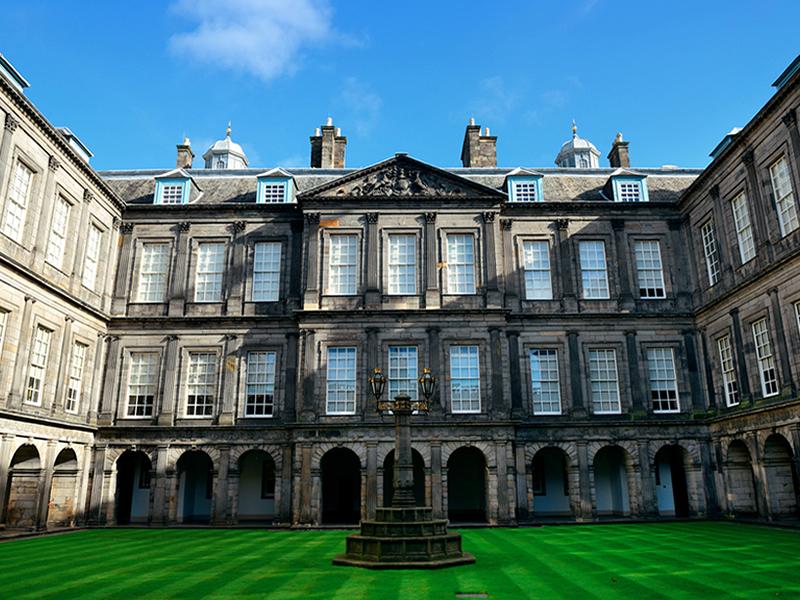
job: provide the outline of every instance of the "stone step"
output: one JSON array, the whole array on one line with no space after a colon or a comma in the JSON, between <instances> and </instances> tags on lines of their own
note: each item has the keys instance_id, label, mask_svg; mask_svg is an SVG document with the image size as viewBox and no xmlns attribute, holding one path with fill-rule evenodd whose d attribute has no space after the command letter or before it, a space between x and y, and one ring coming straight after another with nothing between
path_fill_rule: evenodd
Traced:
<instances>
[{"instance_id":1,"label":"stone step","mask_svg":"<svg viewBox=\"0 0 800 600\"><path fill-rule=\"evenodd\" d=\"M447 533L447 520L435 520L433 521L407 522L375 521L362 521L361 526L361 534L365 536L380 536L391 537L414 536L423 536L442 535Z\"/></svg>"},{"instance_id":2,"label":"stone step","mask_svg":"<svg viewBox=\"0 0 800 600\"><path fill-rule=\"evenodd\" d=\"M461 536L455 532L431 536L379 537L356 535L348 536L346 546L346 555L356 560L405 562L412 561L423 561L436 560L451 557L460 557L463 553L461 547Z\"/></svg>"}]
</instances>

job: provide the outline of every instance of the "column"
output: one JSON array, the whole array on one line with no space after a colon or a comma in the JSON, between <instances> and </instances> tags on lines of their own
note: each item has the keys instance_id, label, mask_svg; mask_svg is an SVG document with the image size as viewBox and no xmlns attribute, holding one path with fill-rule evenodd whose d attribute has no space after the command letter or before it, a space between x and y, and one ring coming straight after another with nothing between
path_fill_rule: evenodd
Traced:
<instances>
[{"instance_id":1,"label":"column","mask_svg":"<svg viewBox=\"0 0 800 600\"><path fill-rule=\"evenodd\" d=\"M306 281L303 305L305 309L309 310L318 309L320 305L319 274L318 267L320 258L319 239L320 233L319 231L320 213L305 213L305 220L307 229L306 248Z\"/></svg>"},{"instance_id":2,"label":"column","mask_svg":"<svg viewBox=\"0 0 800 600\"><path fill-rule=\"evenodd\" d=\"M501 219L500 222L502 239L503 257L503 279L505 292L504 303L504 307L512 311L519 311L520 307L519 298L520 294L519 289L519 275L516 269L512 229L513 220L509 219Z\"/></svg>"},{"instance_id":3,"label":"column","mask_svg":"<svg viewBox=\"0 0 800 600\"><path fill-rule=\"evenodd\" d=\"M437 260L438 256L437 249L436 226L437 213L433 212L429 212L424 214L425 222L425 244L424 253L425 275L426 286L425 291L425 308L440 308L441 300L439 289L439 272Z\"/></svg>"},{"instance_id":4,"label":"column","mask_svg":"<svg viewBox=\"0 0 800 600\"><path fill-rule=\"evenodd\" d=\"M796 114L796 110L793 108L788 110L786 114L782 118L784 124L788 129L793 152L795 157L800 156L800 129L798 129L798 123ZM0 163L2 163L1 154L0 156Z\"/></svg>"},{"instance_id":5,"label":"column","mask_svg":"<svg viewBox=\"0 0 800 600\"><path fill-rule=\"evenodd\" d=\"M490 397L490 405L486 406L486 412L496 418L503 418L508 417L508 407L505 401L503 385L503 361L501 341L501 330L497 327L489 327L490 341L491 382L492 390Z\"/></svg>"},{"instance_id":6,"label":"column","mask_svg":"<svg viewBox=\"0 0 800 600\"><path fill-rule=\"evenodd\" d=\"M237 396L238 372L240 361L240 356L241 340L235 334L226 334L224 337L223 352L222 387L222 394L221 411L219 419L219 425L233 425L236 419L237 409Z\"/></svg>"},{"instance_id":7,"label":"column","mask_svg":"<svg viewBox=\"0 0 800 600\"><path fill-rule=\"evenodd\" d=\"M378 480L377 471L378 467L377 452L377 442L367 442L367 454L366 493L366 510L368 519L374 519L376 515L378 488Z\"/></svg>"},{"instance_id":8,"label":"column","mask_svg":"<svg viewBox=\"0 0 800 600\"><path fill-rule=\"evenodd\" d=\"M705 440L699 445L701 457L702 480L703 488L706 495L706 508L707 516L717 516L721 514L721 509L717 489L715 472L721 467L715 465L711 450L712 449L710 440Z\"/></svg>"},{"instance_id":9,"label":"column","mask_svg":"<svg viewBox=\"0 0 800 600\"><path fill-rule=\"evenodd\" d=\"M693 249L693 238L690 230L683 228L680 220L673 219L668 221L669 230L671 235L670 252L666 252L662 248L662 267L665 271L673 274L673 292L677 301L678 310L692 311L693 281L699 281L695 260L696 255Z\"/></svg>"},{"instance_id":10,"label":"column","mask_svg":"<svg viewBox=\"0 0 800 600\"><path fill-rule=\"evenodd\" d=\"M365 357L367 357L365 366L367 371L370 375L375 367L382 367L380 359L380 349L377 339L378 329L374 327L365 327L366 339ZM368 400L360 407L361 419L363 420L381 422L381 415L377 412L373 402Z\"/></svg>"},{"instance_id":11,"label":"column","mask_svg":"<svg viewBox=\"0 0 800 600\"><path fill-rule=\"evenodd\" d=\"M527 480L526 475L527 463L525 455L525 447L517 444L514 450L515 460L516 513L517 521L526 520L529 518L529 510L527 490Z\"/></svg>"},{"instance_id":12,"label":"column","mask_svg":"<svg viewBox=\"0 0 800 600\"><path fill-rule=\"evenodd\" d=\"M364 297L364 302L365 308L379 308L381 303L381 296L378 278L379 272L379 250L378 227L379 213L373 212L365 215L367 225L366 230L366 247L365 251L366 263L366 287Z\"/></svg>"},{"instance_id":13,"label":"column","mask_svg":"<svg viewBox=\"0 0 800 600\"><path fill-rule=\"evenodd\" d=\"M13 172L7 177L5 177L5 167L10 164L10 159L13 135L20 123L12 114L8 113L5 116L3 134L0 143L0 165L4 171L0 171L0 198L6 198L5 182L10 182Z\"/></svg>"},{"instance_id":14,"label":"column","mask_svg":"<svg viewBox=\"0 0 800 600\"><path fill-rule=\"evenodd\" d=\"M82 273L86 244L78 242L75 247L70 284L70 290L73 294L77 294L80 288L82 279ZM83 201L80 207L79 224L78 231L83 232L88 232L90 225L90 205L94 198L93 192L85 188L83 195Z\"/></svg>"},{"instance_id":15,"label":"column","mask_svg":"<svg viewBox=\"0 0 800 600\"><path fill-rule=\"evenodd\" d=\"M167 522L167 516L166 505L171 482L167 472L167 460L169 448L167 445L159 445L157 449L156 460L154 467L155 475L152 479L151 485L153 486L152 503L149 513L150 522L155 525L165 525Z\"/></svg>"},{"instance_id":16,"label":"column","mask_svg":"<svg viewBox=\"0 0 800 600\"><path fill-rule=\"evenodd\" d=\"M175 248L176 248L175 257L173 265L173 275L171 283L171 288L169 292L169 306L168 310L169 316L183 316L185 308L187 290L186 288L188 276L191 251L190 222L183 222L176 225L174 229L176 237Z\"/></svg>"},{"instance_id":17,"label":"column","mask_svg":"<svg viewBox=\"0 0 800 600\"><path fill-rule=\"evenodd\" d=\"M588 449L586 441L578 441L577 445L579 476L580 504L580 512L577 516L579 521L593 518L593 511L591 491L590 468L588 457Z\"/></svg>"},{"instance_id":18,"label":"column","mask_svg":"<svg viewBox=\"0 0 800 600\"><path fill-rule=\"evenodd\" d=\"M316 415L317 410L315 394L315 370L317 354L315 340L315 331L311 329L303 331L304 343L303 393L302 411L300 416L302 421L313 421Z\"/></svg>"},{"instance_id":19,"label":"column","mask_svg":"<svg viewBox=\"0 0 800 600\"><path fill-rule=\"evenodd\" d=\"M750 432L747 436L750 442L750 450L753 451L752 462L752 466L754 477L755 490L758 512L760 517L771 517L771 512L768 500L766 485L766 477L763 466L763 453L758 438L757 432Z\"/></svg>"},{"instance_id":20,"label":"column","mask_svg":"<svg viewBox=\"0 0 800 600\"><path fill-rule=\"evenodd\" d=\"M45 177L44 189L41 200L38 222L33 250L34 259L33 266L34 270L41 270L45 260L48 240L49 227L51 226L51 220L50 216L54 208L55 182L56 173L61 166L61 162L54 156L49 156L47 173Z\"/></svg>"},{"instance_id":21,"label":"column","mask_svg":"<svg viewBox=\"0 0 800 600\"><path fill-rule=\"evenodd\" d=\"M179 359L178 336L171 334L166 336L164 340L163 361L163 368L161 372L161 406L155 410L157 423L161 426L173 426L177 411L176 402L176 393L177 381L179 377Z\"/></svg>"},{"instance_id":22,"label":"column","mask_svg":"<svg viewBox=\"0 0 800 600\"><path fill-rule=\"evenodd\" d=\"M279 415L285 422L292 422L296 420L297 390L297 373L299 349L298 344L299 332L292 331L286 334L287 341L286 348L286 362L284 372L285 376L283 406L277 409L281 411Z\"/></svg>"},{"instance_id":23,"label":"column","mask_svg":"<svg viewBox=\"0 0 800 600\"><path fill-rule=\"evenodd\" d=\"M105 370L106 360L108 353L108 344L111 337L102 332L98 332L96 336L95 350L92 364L93 366L91 378L90 393L89 402L84 402L84 409L86 412L88 422L93 425L96 424L97 416L97 408L101 406L103 400L102 397L104 392L103 385L103 374ZM107 393L111 394L113 390L106 390Z\"/></svg>"},{"instance_id":24,"label":"column","mask_svg":"<svg viewBox=\"0 0 800 600\"><path fill-rule=\"evenodd\" d=\"M658 512L657 505L655 483L653 475L654 465L650 465L649 443L646 441L638 441L638 447L639 463L640 467L641 489L642 500L640 509L643 516L652 517L657 516Z\"/></svg>"},{"instance_id":25,"label":"column","mask_svg":"<svg viewBox=\"0 0 800 600\"><path fill-rule=\"evenodd\" d=\"M5 501L7 490L7 486L9 478L9 471L10 461L14 447L15 435L10 433L3 433L0 437L0 504L0 524L5 523L6 511Z\"/></svg>"},{"instance_id":26,"label":"column","mask_svg":"<svg viewBox=\"0 0 800 600\"><path fill-rule=\"evenodd\" d=\"M577 309L577 296L576 296L573 264L572 249L571 243L568 232L569 221L565 218L554 221L553 228L555 232L555 244L557 248L560 268L560 280L562 287L562 307L565 312L575 312Z\"/></svg>"},{"instance_id":27,"label":"column","mask_svg":"<svg viewBox=\"0 0 800 600\"><path fill-rule=\"evenodd\" d=\"M104 445L95 445L94 462L92 472L92 481L90 505L88 520L88 524L104 524L105 520L104 501L103 492L105 487L104 482L105 466L107 447ZM113 501L111 498L106 501Z\"/></svg>"},{"instance_id":28,"label":"column","mask_svg":"<svg viewBox=\"0 0 800 600\"><path fill-rule=\"evenodd\" d=\"M586 408L584 404L581 384L583 379L582 373L580 352L577 331L567 331L569 360L572 412L573 416L581 417L586 416Z\"/></svg>"},{"instance_id":29,"label":"column","mask_svg":"<svg viewBox=\"0 0 800 600\"><path fill-rule=\"evenodd\" d=\"M736 355L737 377L737 381L742 402L750 402L752 398L743 341L741 325L738 308L734 308L729 313L731 317L735 351Z\"/></svg>"},{"instance_id":30,"label":"column","mask_svg":"<svg viewBox=\"0 0 800 600\"><path fill-rule=\"evenodd\" d=\"M501 308L503 305L503 299L499 288L496 249L496 237L495 233L496 221L496 212L483 212L484 255L485 267L484 271L486 284L486 308Z\"/></svg>"},{"instance_id":31,"label":"column","mask_svg":"<svg viewBox=\"0 0 800 600\"><path fill-rule=\"evenodd\" d=\"M703 399L702 389L696 347L695 330L691 329L682 331L684 347L686 354L689 381L691 394L689 406L681 407L682 412L688 412L694 409L705 408L705 403Z\"/></svg>"},{"instance_id":32,"label":"column","mask_svg":"<svg viewBox=\"0 0 800 600\"><path fill-rule=\"evenodd\" d=\"M17 408L21 405L25 382L24 380L31 342L32 333L32 310L36 300L30 296L24 296L25 302L21 322L19 342L15 359L12 383L8 398L7 406L10 408Z\"/></svg>"},{"instance_id":33,"label":"column","mask_svg":"<svg viewBox=\"0 0 800 600\"><path fill-rule=\"evenodd\" d=\"M519 331L507 330L506 332L509 358L509 367L511 402L512 416L515 418L520 418L525 415L525 410L523 405L522 384L520 365L519 340Z\"/></svg>"},{"instance_id":34,"label":"column","mask_svg":"<svg viewBox=\"0 0 800 600\"><path fill-rule=\"evenodd\" d=\"M122 222L119 227L119 255L115 277L112 301L112 313L118 315L125 314L129 296L132 291L128 289L128 284L131 279L130 274L132 255L133 257L134 239L132 235L134 224Z\"/></svg>"},{"instance_id":35,"label":"column","mask_svg":"<svg viewBox=\"0 0 800 600\"><path fill-rule=\"evenodd\" d=\"M755 240L757 248L765 247L767 259L770 264L774 258L774 251L770 237L769 228L767 222L766 208L767 202L765 202L762 194L754 159L754 152L752 148L748 148L742 155L742 160L746 170L748 187L747 191L748 195L748 203L753 220L753 225L756 231L756 235Z\"/></svg>"},{"instance_id":36,"label":"column","mask_svg":"<svg viewBox=\"0 0 800 600\"><path fill-rule=\"evenodd\" d=\"M784 395L794 396L797 388L793 378L789 360L790 352L786 337L786 331L784 326L782 309L779 297L778 287L769 290L774 327L776 338L776 342L780 372L780 380L782 383Z\"/></svg>"},{"instance_id":37,"label":"column","mask_svg":"<svg viewBox=\"0 0 800 600\"><path fill-rule=\"evenodd\" d=\"M278 518L280 522L287 523L291 522L292 518L292 471L294 456L292 444L287 444L282 449L281 477L279 484L281 487L281 500L278 509Z\"/></svg>"},{"instance_id":38,"label":"column","mask_svg":"<svg viewBox=\"0 0 800 600\"><path fill-rule=\"evenodd\" d=\"M70 365L72 341L73 318L69 316L65 316L65 321L59 358L58 372L53 400L50 409L50 414L55 414L58 404L63 401L64 389L68 376Z\"/></svg>"},{"instance_id":39,"label":"column","mask_svg":"<svg viewBox=\"0 0 800 600\"><path fill-rule=\"evenodd\" d=\"M303 222L299 220L291 222L291 230L292 234L289 246L289 255L288 259L289 269L289 283L287 303L287 307L290 311L301 308L302 294L302 284L301 280L302 274L303 227Z\"/></svg>"},{"instance_id":40,"label":"column","mask_svg":"<svg viewBox=\"0 0 800 600\"><path fill-rule=\"evenodd\" d=\"M442 456L441 445L438 443L431 443L431 495L433 512L434 518L446 518L446 512L443 507L442 498L443 489L442 480Z\"/></svg>"},{"instance_id":41,"label":"column","mask_svg":"<svg viewBox=\"0 0 800 600\"><path fill-rule=\"evenodd\" d=\"M510 523L513 519L509 509L508 468L506 450L506 442L502 441L495 442L495 450L497 470L496 472L497 484L497 497L498 511L497 518L499 524L505 524Z\"/></svg>"},{"instance_id":42,"label":"column","mask_svg":"<svg viewBox=\"0 0 800 600\"><path fill-rule=\"evenodd\" d=\"M312 513L312 501L313 491L312 470L311 466L313 447L310 443L303 443L301 447L301 462L300 485L300 523L307 524L313 523L317 520L316 515Z\"/></svg>"},{"instance_id":43,"label":"column","mask_svg":"<svg viewBox=\"0 0 800 600\"><path fill-rule=\"evenodd\" d=\"M444 395L441 394L440 387L445 378L445 374L442 369L441 359L440 328L437 326L433 326L426 329L429 351L428 364L433 375L438 379L439 383L436 387L429 403L429 407L432 414L436 415L440 415L446 412L446 407L444 403Z\"/></svg>"},{"instance_id":44,"label":"column","mask_svg":"<svg viewBox=\"0 0 800 600\"><path fill-rule=\"evenodd\" d=\"M41 530L46 529L48 517L50 497L54 467L56 440L48 440L45 455L43 458L43 466L39 480L37 511L36 529Z\"/></svg>"},{"instance_id":45,"label":"column","mask_svg":"<svg viewBox=\"0 0 800 600\"><path fill-rule=\"evenodd\" d=\"M97 420L99 424L106 425L111 425L114 419L115 413L120 412L114 410L117 374L121 364L121 354L119 336L106 336L107 345L105 377L103 383L103 392L99 400L99 411L97 415ZM121 396L125 391L120 389L116 396Z\"/></svg>"},{"instance_id":46,"label":"column","mask_svg":"<svg viewBox=\"0 0 800 600\"><path fill-rule=\"evenodd\" d=\"M713 373L711 357L709 353L707 341L707 334L705 328L700 329L700 336L702 347L703 360L705 372L706 388L707 397L708 399L707 408L713 410L717 409L715 390L713 378Z\"/></svg>"},{"instance_id":47,"label":"column","mask_svg":"<svg viewBox=\"0 0 800 600\"><path fill-rule=\"evenodd\" d=\"M631 391L632 412L639 412L648 413L648 407L645 402L642 392L642 384L640 375L638 345L636 339L636 330L629 330L624 332L625 336L628 367Z\"/></svg>"},{"instance_id":48,"label":"column","mask_svg":"<svg viewBox=\"0 0 800 600\"><path fill-rule=\"evenodd\" d=\"M247 278L246 267L246 221L235 221L230 226L232 237L231 251L228 256L228 267L225 273L223 287L223 293L225 298L224 315L239 315L243 314L244 292L244 284Z\"/></svg>"},{"instance_id":49,"label":"column","mask_svg":"<svg viewBox=\"0 0 800 600\"><path fill-rule=\"evenodd\" d=\"M229 522L228 490L228 480L230 456L230 446L220 446L220 456L216 471L217 471L216 484L214 487L216 493L214 511L212 518L212 524L225 524Z\"/></svg>"},{"instance_id":50,"label":"column","mask_svg":"<svg viewBox=\"0 0 800 600\"><path fill-rule=\"evenodd\" d=\"M628 246L625 231L625 223L624 219L612 219L611 223L613 231L617 262L619 285L620 289L619 306L621 310L628 311L633 310L634 306L634 298L631 287L630 274L630 264Z\"/></svg>"}]
</instances>

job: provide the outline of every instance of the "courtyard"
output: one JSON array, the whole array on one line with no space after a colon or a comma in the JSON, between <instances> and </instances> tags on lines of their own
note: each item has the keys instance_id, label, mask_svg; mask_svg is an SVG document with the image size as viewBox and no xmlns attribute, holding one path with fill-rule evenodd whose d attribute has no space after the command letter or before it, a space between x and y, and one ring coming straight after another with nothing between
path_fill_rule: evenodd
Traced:
<instances>
[{"instance_id":1,"label":"courtyard","mask_svg":"<svg viewBox=\"0 0 800 600\"><path fill-rule=\"evenodd\" d=\"M404 599L442 599L463 597L508 598L698 598L702 597L789 598L800 596L800 531L728 522L670 522L643 524L616 524L507 529L491 528L462 530L465 550L476 554L477 565L438 571L373 571L331 566L330 559L343 550L346 532L338 530L304 531L181 529L98 529L0 543L0 598L159 598Z\"/></svg>"}]
</instances>

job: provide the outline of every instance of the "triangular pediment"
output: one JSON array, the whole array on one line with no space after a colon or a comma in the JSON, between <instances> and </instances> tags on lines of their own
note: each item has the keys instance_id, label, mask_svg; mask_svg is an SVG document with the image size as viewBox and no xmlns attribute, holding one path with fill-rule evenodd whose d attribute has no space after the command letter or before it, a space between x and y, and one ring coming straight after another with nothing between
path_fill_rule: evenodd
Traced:
<instances>
[{"instance_id":1,"label":"triangular pediment","mask_svg":"<svg viewBox=\"0 0 800 600\"><path fill-rule=\"evenodd\" d=\"M494 198L503 199L506 195L495 189L478 183L399 153L394 157L371 166L348 174L303 193L301 198L395 198L399 197L436 198L446 197L459 198Z\"/></svg>"}]
</instances>

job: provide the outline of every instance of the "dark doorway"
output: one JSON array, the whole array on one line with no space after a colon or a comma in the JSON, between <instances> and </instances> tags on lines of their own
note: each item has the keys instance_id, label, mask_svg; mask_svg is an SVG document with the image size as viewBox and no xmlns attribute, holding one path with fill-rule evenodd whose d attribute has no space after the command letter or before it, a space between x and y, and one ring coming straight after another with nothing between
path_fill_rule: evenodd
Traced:
<instances>
[{"instance_id":1,"label":"dark doorway","mask_svg":"<svg viewBox=\"0 0 800 600\"><path fill-rule=\"evenodd\" d=\"M425 499L425 471L424 460L418 451L412 449L412 455L414 479L414 497L417 506L426 506ZM383 492L384 506L388 507L391 506L394 490L394 451L392 450L387 455L384 461L383 470Z\"/></svg>"},{"instance_id":2,"label":"dark doorway","mask_svg":"<svg viewBox=\"0 0 800 600\"><path fill-rule=\"evenodd\" d=\"M597 516L605 517L610 516L616 517L630 515L630 503L629 480L631 461L627 452L621 447L615 445L602 447L596 454L593 462Z\"/></svg>"},{"instance_id":3,"label":"dark doorway","mask_svg":"<svg viewBox=\"0 0 800 600\"><path fill-rule=\"evenodd\" d=\"M677 445L669 445L661 448L656 455L655 462L655 479L657 491L657 501L659 514L663 516L689 517L689 502L687 480L685 467L686 453L684 449Z\"/></svg>"},{"instance_id":4,"label":"dark doorway","mask_svg":"<svg viewBox=\"0 0 800 600\"><path fill-rule=\"evenodd\" d=\"M178 523L194 523L205 524L210 522L213 491L213 464L210 458L204 451L187 451L180 458L177 463L179 478L178 507Z\"/></svg>"},{"instance_id":5,"label":"dark doorway","mask_svg":"<svg viewBox=\"0 0 800 600\"><path fill-rule=\"evenodd\" d=\"M485 457L481 451L474 447L462 447L452 453L447 463L448 491L448 517L451 522L487 522L486 503L486 487L487 469Z\"/></svg>"},{"instance_id":6,"label":"dark doorway","mask_svg":"<svg viewBox=\"0 0 800 600\"><path fill-rule=\"evenodd\" d=\"M147 455L139 451L125 451L117 461L117 472L115 502L116 523L120 525L147 522L149 515L151 476L151 462Z\"/></svg>"},{"instance_id":7,"label":"dark doorway","mask_svg":"<svg viewBox=\"0 0 800 600\"><path fill-rule=\"evenodd\" d=\"M360 520L361 490L361 466L358 456L351 450L344 448L336 448L328 452L323 456L320 464L322 481L322 524L334 524L343 525L358 524Z\"/></svg>"},{"instance_id":8,"label":"dark doorway","mask_svg":"<svg viewBox=\"0 0 800 600\"><path fill-rule=\"evenodd\" d=\"M793 451L787 439L779 433L772 433L765 442L763 460L768 492L768 501L771 514L776 517L789 516L796 516L798 511L797 499L799 495L797 473L793 457Z\"/></svg>"},{"instance_id":9,"label":"dark doorway","mask_svg":"<svg viewBox=\"0 0 800 600\"><path fill-rule=\"evenodd\" d=\"M534 457L532 464L533 510L535 516L553 517L568 516L572 515L569 491L568 465L569 457L562 449L554 447L547 447L538 451Z\"/></svg>"},{"instance_id":10,"label":"dark doorway","mask_svg":"<svg viewBox=\"0 0 800 600\"><path fill-rule=\"evenodd\" d=\"M270 522L274 519L275 509L276 470L274 461L270 454L261 450L251 450L244 453L239 460L238 518L240 522Z\"/></svg>"}]
</instances>

